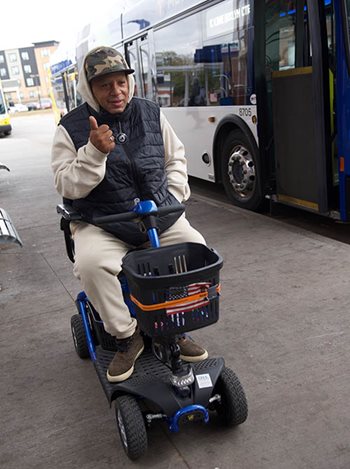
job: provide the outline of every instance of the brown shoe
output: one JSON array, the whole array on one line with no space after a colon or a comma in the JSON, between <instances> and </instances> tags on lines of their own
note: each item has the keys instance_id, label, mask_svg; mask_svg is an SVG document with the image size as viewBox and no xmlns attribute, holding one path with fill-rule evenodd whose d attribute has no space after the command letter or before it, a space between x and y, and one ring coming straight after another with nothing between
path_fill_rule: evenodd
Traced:
<instances>
[{"instance_id":1,"label":"brown shoe","mask_svg":"<svg viewBox=\"0 0 350 469\"><path fill-rule=\"evenodd\" d=\"M131 337L125 339L117 340L118 346L118 350L110 364L107 371L107 378L109 382L121 382L130 377L134 370L134 364L136 360L141 354L144 349L143 339L138 328Z\"/></svg>"},{"instance_id":2,"label":"brown shoe","mask_svg":"<svg viewBox=\"0 0 350 469\"><path fill-rule=\"evenodd\" d=\"M194 341L193 339L188 336L182 336L177 339L177 343L180 348L180 357L183 361L190 362L199 362L205 360L208 356L208 352Z\"/></svg>"}]
</instances>

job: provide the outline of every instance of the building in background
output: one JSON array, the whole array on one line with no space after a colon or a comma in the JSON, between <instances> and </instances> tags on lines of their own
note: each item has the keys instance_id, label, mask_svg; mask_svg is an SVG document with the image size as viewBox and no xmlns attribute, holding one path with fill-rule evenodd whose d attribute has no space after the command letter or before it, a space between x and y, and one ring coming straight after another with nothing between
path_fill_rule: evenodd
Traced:
<instances>
[{"instance_id":1,"label":"building in background","mask_svg":"<svg viewBox=\"0 0 350 469\"><path fill-rule=\"evenodd\" d=\"M0 50L0 77L7 105L22 104L37 103L42 107L46 107L50 105L49 96L50 98L50 57L55 51L59 44L57 41L34 42L32 46L15 49Z\"/></svg>"}]
</instances>

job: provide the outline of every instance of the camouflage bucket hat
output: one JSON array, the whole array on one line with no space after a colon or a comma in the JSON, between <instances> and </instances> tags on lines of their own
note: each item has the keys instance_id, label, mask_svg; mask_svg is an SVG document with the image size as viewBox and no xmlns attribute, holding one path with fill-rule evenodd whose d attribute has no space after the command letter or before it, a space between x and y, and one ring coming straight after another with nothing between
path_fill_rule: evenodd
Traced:
<instances>
[{"instance_id":1,"label":"camouflage bucket hat","mask_svg":"<svg viewBox=\"0 0 350 469\"><path fill-rule=\"evenodd\" d=\"M93 79L100 76L116 72L123 72L127 74L135 73L133 69L128 68L127 64L123 57L119 52L112 48L106 47L101 47L92 51L86 56L85 63L85 68L87 79L89 82Z\"/></svg>"}]
</instances>

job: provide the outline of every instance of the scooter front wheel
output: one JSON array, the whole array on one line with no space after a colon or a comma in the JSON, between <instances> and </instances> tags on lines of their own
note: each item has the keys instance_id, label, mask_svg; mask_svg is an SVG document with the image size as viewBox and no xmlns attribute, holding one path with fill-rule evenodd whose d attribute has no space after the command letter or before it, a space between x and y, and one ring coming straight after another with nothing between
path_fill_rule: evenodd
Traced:
<instances>
[{"instance_id":1,"label":"scooter front wheel","mask_svg":"<svg viewBox=\"0 0 350 469\"><path fill-rule=\"evenodd\" d=\"M142 456L147 450L148 445L147 432L143 416L139 406L135 398L129 395L125 395L117 398L115 402L116 408L116 419L119 432L124 451L131 460L135 460Z\"/></svg>"},{"instance_id":2,"label":"scooter front wheel","mask_svg":"<svg viewBox=\"0 0 350 469\"><path fill-rule=\"evenodd\" d=\"M221 421L225 426L232 427L242 424L247 419L248 413L248 406L244 390L237 376L231 369L224 367L216 383L213 394L218 394L221 398L215 402L215 409Z\"/></svg>"}]
</instances>

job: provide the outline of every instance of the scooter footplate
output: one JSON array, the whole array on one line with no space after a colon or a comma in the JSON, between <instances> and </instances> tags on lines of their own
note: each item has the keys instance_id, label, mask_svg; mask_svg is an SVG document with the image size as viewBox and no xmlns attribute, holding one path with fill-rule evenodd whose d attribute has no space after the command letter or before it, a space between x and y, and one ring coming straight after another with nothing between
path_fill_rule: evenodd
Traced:
<instances>
[{"instance_id":1,"label":"scooter footplate","mask_svg":"<svg viewBox=\"0 0 350 469\"><path fill-rule=\"evenodd\" d=\"M107 351L98 346L96 349L96 356L95 367L105 393L110 404L120 394L130 393L139 397L149 399L154 401L153 396L157 396L157 402L165 394L174 394L173 389L170 383L171 370L163 363L156 358L151 351L145 350L136 361L134 371L130 378L120 383L110 383L107 379L106 375L109 364L114 356L115 352ZM192 364L194 375L209 374L214 386L219 375L224 365L224 359L220 357L218 358L209 358L203 361ZM211 396L212 389L199 389L198 383L194 382L195 389L194 393L199 397L203 394L204 402L207 398L205 395ZM170 407L176 409L183 406L192 403L193 399L182 401L180 405L174 402ZM179 400L178 396L173 396L175 401Z\"/></svg>"}]
</instances>

